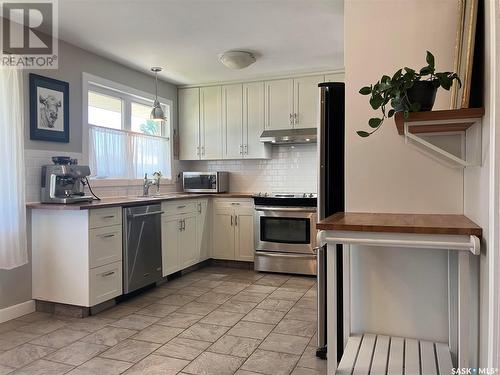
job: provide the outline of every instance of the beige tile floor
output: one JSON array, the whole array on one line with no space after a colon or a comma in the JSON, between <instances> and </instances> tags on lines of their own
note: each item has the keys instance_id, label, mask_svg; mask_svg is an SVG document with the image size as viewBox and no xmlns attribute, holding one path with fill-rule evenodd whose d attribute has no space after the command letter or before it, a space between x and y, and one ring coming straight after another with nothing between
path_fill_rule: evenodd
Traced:
<instances>
[{"instance_id":1,"label":"beige tile floor","mask_svg":"<svg viewBox=\"0 0 500 375\"><path fill-rule=\"evenodd\" d=\"M0 374L45 374L98 375L128 374L259 375L326 375L326 362L315 358L316 332L316 283L314 278L262 273L229 268L209 267L185 275L89 318L75 319L41 313L34 313L0 325Z\"/></svg>"}]
</instances>

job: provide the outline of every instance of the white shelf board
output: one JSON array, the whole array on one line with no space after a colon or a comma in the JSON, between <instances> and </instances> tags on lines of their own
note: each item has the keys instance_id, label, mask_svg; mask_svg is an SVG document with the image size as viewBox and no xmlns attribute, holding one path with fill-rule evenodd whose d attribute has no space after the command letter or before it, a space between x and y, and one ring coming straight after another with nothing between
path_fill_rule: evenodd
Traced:
<instances>
[{"instance_id":1,"label":"white shelf board","mask_svg":"<svg viewBox=\"0 0 500 375\"><path fill-rule=\"evenodd\" d=\"M447 344L400 337L391 337L366 333L350 336L341 361L335 373L339 375L434 375L451 374L453 366L450 352Z\"/></svg>"}]
</instances>

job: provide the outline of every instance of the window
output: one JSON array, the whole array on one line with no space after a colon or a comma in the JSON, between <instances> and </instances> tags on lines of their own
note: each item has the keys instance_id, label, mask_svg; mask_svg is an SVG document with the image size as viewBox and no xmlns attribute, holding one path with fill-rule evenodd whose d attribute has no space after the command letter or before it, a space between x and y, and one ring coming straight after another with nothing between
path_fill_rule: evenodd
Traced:
<instances>
[{"instance_id":1,"label":"window","mask_svg":"<svg viewBox=\"0 0 500 375\"><path fill-rule=\"evenodd\" d=\"M146 173L151 176L155 171L161 171L164 178L171 179L170 108L170 103L161 103L165 113L166 121L161 123L149 119L153 101L148 98L140 97L133 94L94 84L89 84L88 93L89 156L89 163L91 168L92 176L99 179L142 179Z\"/></svg>"}]
</instances>

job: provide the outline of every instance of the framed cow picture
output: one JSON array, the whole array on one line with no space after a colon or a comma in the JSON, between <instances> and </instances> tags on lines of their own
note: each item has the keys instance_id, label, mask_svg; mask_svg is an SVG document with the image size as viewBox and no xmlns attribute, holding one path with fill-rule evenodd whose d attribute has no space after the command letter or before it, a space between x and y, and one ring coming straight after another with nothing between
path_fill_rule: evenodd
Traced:
<instances>
[{"instance_id":1,"label":"framed cow picture","mask_svg":"<svg viewBox=\"0 0 500 375\"><path fill-rule=\"evenodd\" d=\"M30 140L38 140L69 143L69 83L31 73L29 76L30 114Z\"/></svg>"}]
</instances>

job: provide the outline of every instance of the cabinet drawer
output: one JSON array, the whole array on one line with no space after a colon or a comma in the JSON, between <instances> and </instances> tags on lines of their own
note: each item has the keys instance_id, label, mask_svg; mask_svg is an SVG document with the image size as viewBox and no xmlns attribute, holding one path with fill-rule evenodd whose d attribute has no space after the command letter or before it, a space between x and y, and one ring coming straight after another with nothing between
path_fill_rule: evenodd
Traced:
<instances>
[{"instance_id":1,"label":"cabinet drawer","mask_svg":"<svg viewBox=\"0 0 500 375\"><path fill-rule=\"evenodd\" d=\"M231 208L235 209L240 208L246 208L253 209L254 207L253 200L249 199L233 199L221 198L218 198L214 199L214 208L224 209Z\"/></svg>"},{"instance_id":2,"label":"cabinet drawer","mask_svg":"<svg viewBox=\"0 0 500 375\"><path fill-rule=\"evenodd\" d=\"M122 294L122 262L121 261L98 267L90 270L90 275L89 279L90 287L90 306L93 306L111 299Z\"/></svg>"},{"instance_id":3,"label":"cabinet drawer","mask_svg":"<svg viewBox=\"0 0 500 375\"><path fill-rule=\"evenodd\" d=\"M94 268L122 260L122 225L118 225L114 226L92 229L89 231L90 255L89 264L90 268Z\"/></svg>"},{"instance_id":4,"label":"cabinet drawer","mask_svg":"<svg viewBox=\"0 0 500 375\"><path fill-rule=\"evenodd\" d=\"M98 228L107 226L122 225L122 212L121 207L112 207L114 208L93 209L89 210L89 228Z\"/></svg>"},{"instance_id":5,"label":"cabinet drawer","mask_svg":"<svg viewBox=\"0 0 500 375\"><path fill-rule=\"evenodd\" d=\"M162 209L164 212L164 216L173 216L181 214L192 213L197 211L197 200L177 200L179 201L165 202L162 205Z\"/></svg>"}]
</instances>

